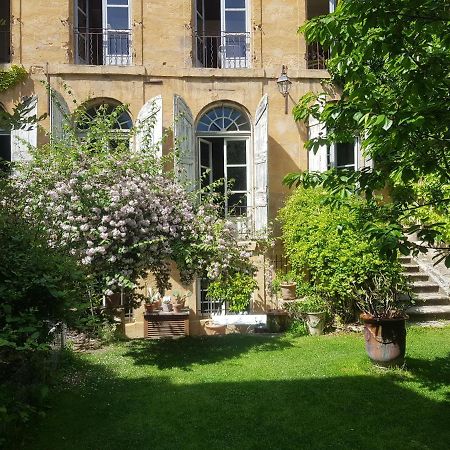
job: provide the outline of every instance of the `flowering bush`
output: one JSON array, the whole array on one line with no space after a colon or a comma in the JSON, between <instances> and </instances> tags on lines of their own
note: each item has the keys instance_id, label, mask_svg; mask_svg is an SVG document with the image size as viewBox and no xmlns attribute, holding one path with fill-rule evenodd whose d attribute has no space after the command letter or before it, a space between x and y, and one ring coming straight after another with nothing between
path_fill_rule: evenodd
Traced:
<instances>
[{"instance_id":1,"label":"flowering bush","mask_svg":"<svg viewBox=\"0 0 450 450\"><path fill-rule=\"evenodd\" d=\"M163 290L169 287L170 261L176 261L184 283L189 283L195 275L206 276L210 279L224 278L239 271L251 273L253 268L249 261L250 254L239 247L232 223L220 218L220 206L208 196L200 198L199 193L189 192L169 174L163 172L164 160L157 159L152 145L133 153L128 147L134 131L130 135L117 131L116 122L123 111L119 108L112 113L100 110L96 117L88 117L90 127L82 126L82 138L73 130L67 128L65 138L40 148L34 152L32 162L22 167L14 181L26 195L25 211L46 231L50 245L65 250L76 258L79 263L87 268L97 287L97 293L109 295L121 287L134 288L138 280L149 272L154 275L159 289ZM79 122L88 119L80 112L75 119Z\"/></svg>"}]
</instances>

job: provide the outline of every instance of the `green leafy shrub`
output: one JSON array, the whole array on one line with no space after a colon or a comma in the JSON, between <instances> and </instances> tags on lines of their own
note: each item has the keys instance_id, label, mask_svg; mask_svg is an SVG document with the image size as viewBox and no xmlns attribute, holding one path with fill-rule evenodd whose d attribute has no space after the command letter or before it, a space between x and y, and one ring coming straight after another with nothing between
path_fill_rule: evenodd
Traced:
<instances>
[{"instance_id":1,"label":"green leafy shrub","mask_svg":"<svg viewBox=\"0 0 450 450\"><path fill-rule=\"evenodd\" d=\"M391 279L401 279L401 267L397 261L387 259L375 242L368 239L364 229L367 223L380 221L380 218L374 216L368 204L356 196L347 198L348 205L344 202L330 202L330 194L320 188L298 188L288 200L279 217L282 223L282 239L293 270L298 276L298 293L308 293L308 287L314 286L315 291L329 303L331 310L345 320L353 319L357 309L357 300L354 288L363 288L367 280L380 273Z\"/></svg>"},{"instance_id":2,"label":"green leafy shrub","mask_svg":"<svg viewBox=\"0 0 450 450\"><path fill-rule=\"evenodd\" d=\"M218 301L227 301L231 312L242 312L246 310L249 305L251 295L257 287L257 283L251 274L247 274L238 272L227 278L222 278L222 277L211 282L208 287L208 298Z\"/></svg>"}]
</instances>

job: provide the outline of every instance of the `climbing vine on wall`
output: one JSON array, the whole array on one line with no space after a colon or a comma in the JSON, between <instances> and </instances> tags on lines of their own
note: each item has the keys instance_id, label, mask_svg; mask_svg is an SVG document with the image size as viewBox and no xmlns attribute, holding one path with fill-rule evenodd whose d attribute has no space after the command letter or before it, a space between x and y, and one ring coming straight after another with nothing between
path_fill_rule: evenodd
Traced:
<instances>
[{"instance_id":1,"label":"climbing vine on wall","mask_svg":"<svg viewBox=\"0 0 450 450\"><path fill-rule=\"evenodd\" d=\"M22 81L27 77L27 71L21 66L13 65L9 70L0 71L0 93L5 91Z\"/></svg>"}]
</instances>

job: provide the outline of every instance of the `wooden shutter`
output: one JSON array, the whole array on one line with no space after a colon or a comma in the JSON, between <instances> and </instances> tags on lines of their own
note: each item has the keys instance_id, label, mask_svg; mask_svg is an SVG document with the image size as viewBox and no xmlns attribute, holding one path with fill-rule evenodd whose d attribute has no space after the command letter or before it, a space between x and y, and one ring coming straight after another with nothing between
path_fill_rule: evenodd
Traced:
<instances>
[{"instance_id":1,"label":"wooden shutter","mask_svg":"<svg viewBox=\"0 0 450 450\"><path fill-rule=\"evenodd\" d=\"M254 138L254 189L255 195L254 199L255 213L255 231L262 232L267 229L268 221L268 97L266 93L261 100L258 106L255 117Z\"/></svg>"},{"instance_id":2,"label":"wooden shutter","mask_svg":"<svg viewBox=\"0 0 450 450\"><path fill-rule=\"evenodd\" d=\"M312 150L309 151L309 155L308 168L309 171L322 172L328 170L327 155L327 145L320 145L316 152ZM308 133L308 137L310 140L316 138L320 136L325 137L326 135L326 129L325 125L319 122L314 118L311 115L309 119Z\"/></svg>"},{"instance_id":3,"label":"wooden shutter","mask_svg":"<svg viewBox=\"0 0 450 450\"><path fill-rule=\"evenodd\" d=\"M64 139L65 135L65 128L68 124L70 119L70 112L67 103L60 93L53 89L51 89L50 117L51 137L52 141L60 141Z\"/></svg>"},{"instance_id":4,"label":"wooden shutter","mask_svg":"<svg viewBox=\"0 0 450 450\"><path fill-rule=\"evenodd\" d=\"M162 96L160 95L148 100L138 114L136 123L137 131L135 139L136 144L135 147L137 151L153 147L155 151L155 156L160 158L162 154L163 118L162 101Z\"/></svg>"},{"instance_id":5,"label":"wooden shutter","mask_svg":"<svg viewBox=\"0 0 450 450\"><path fill-rule=\"evenodd\" d=\"M31 124L27 122L30 119L36 120L37 116L37 96L33 96L24 100L26 112L21 119L21 125L16 125L11 131L11 161L27 161L31 159L31 156L29 152L29 146L37 147L37 126L36 122Z\"/></svg>"},{"instance_id":6,"label":"wooden shutter","mask_svg":"<svg viewBox=\"0 0 450 450\"><path fill-rule=\"evenodd\" d=\"M194 189L198 179L197 171L198 173L197 154L195 146L194 123L192 113L190 109L185 102L180 96L176 95L174 97L174 134L175 144L178 148L179 155L176 160L176 166L175 168L179 181L188 183Z\"/></svg>"}]
</instances>

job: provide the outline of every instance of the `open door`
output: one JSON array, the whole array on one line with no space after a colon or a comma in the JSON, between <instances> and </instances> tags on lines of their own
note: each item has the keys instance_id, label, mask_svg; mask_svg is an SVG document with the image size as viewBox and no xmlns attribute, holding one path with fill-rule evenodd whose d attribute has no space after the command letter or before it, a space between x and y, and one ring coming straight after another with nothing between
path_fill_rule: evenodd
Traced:
<instances>
[{"instance_id":1,"label":"open door","mask_svg":"<svg viewBox=\"0 0 450 450\"><path fill-rule=\"evenodd\" d=\"M175 168L177 176L180 182L186 183L190 189L195 189L198 179L198 172L197 153L195 148L194 131L194 122L192 112L181 96L174 95L174 142L178 149L178 155L175 162Z\"/></svg>"},{"instance_id":2,"label":"open door","mask_svg":"<svg viewBox=\"0 0 450 450\"><path fill-rule=\"evenodd\" d=\"M222 68L247 68L249 59L248 27L248 21L246 4L248 0L221 0L221 54Z\"/></svg>"},{"instance_id":3,"label":"open door","mask_svg":"<svg viewBox=\"0 0 450 450\"><path fill-rule=\"evenodd\" d=\"M130 64L131 58L131 33L130 35L131 23L129 0L103 0L103 8L104 60L104 65L126 65Z\"/></svg>"},{"instance_id":4,"label":"open door","mask_svg":"<svg viewBox=\"0 0 450 450\"><path fill-rule=\"evenodd\" d=\"M212 142L206 139L199 138L199 144L200 156L199 160L200 166L201 187L205 188L209 186L213 183L213 173L212 150L213 146Z\"/></svg>"},{"instance_id":5,"label":"open door","mask_svg":"<svg viewBox=\"0 0 450 450\"><path fill-rule=\"evenodd\" d=\"M75 60L75 64L89 64L89 28L90 30L89 16L90 0L78 0L76 4L75 13L75 21L76 25L75 38L76 55Z\"/></svg>"},{"instance_id":6,"label":"open door","mask_svg":"<svg viewBox=\"0 0 450 450\"><path fill-rule=\"evenodd\" d=\"M254 141L254 172L255 176L254 180L255 196L255 231L261 233L266 232L268 224L268 96L266 93L261 100L256 111L254 132L255 136Z\"/></svg>"}]
</instances>

